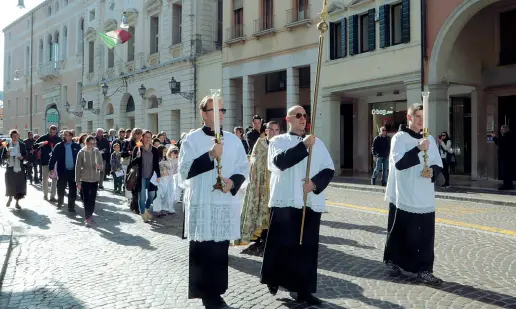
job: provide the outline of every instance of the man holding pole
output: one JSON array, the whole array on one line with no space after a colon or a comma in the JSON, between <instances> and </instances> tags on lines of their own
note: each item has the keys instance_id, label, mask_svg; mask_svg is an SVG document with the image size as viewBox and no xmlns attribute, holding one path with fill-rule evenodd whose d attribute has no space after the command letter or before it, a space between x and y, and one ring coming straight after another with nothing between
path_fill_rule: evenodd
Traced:
<instances>
[{"instance_id":1,"label":"man holding pole","mask_svg":"<svg viewBox=\"0 0 516 309\"><path fill-rule=\"evenodd\" d=\"M206 126L189 133L183 140L179 155L179 163L178 170L186 190L184 196L185 216L185 229L189 242L189 280L188 299L201 298L204 306L209 309L228 308L221 296L228 288L228 258L229 241L240 239L240 222L241 200L236 194L249 172L249 163L243 146L239 138L229 132L220 130L225 111L220 96L207 96L201 101L199 109ZM219 184L218 177L220 176L220 189L214 189L214 183Z\"/></svg>"},{"instance_id":2,"label":"man holding pole","mask_svg":"<svg viewBox=\"0 0 516 309\"><path fill-rule=\"evenodd\" d=\"M321 214L326 210L324 190L330 182L334 175L334 165L329 153L321 140L312 135L305 135L307 117L306 112L302 106L294 106L288 110L286 120L289 125L289 132L275 137L269 142L268 167L271 173L270 184L270 197L269 204L271 217L261 274L261 283L267 284L269 291L273 296L277 293L279 286L297 294L297 301L315 305L322 302L312 294L316 292L319 233ZM312 146L312 155L310 167L310 181L305 181L307 166L308 148ZM300 244L300 237L303 219L304 223L302 244ZM305 213L303 210L305 193L307 193L307 200Z\"/></svg>"},{"instance_id":3,"label":"man holding pole","mask_svg":"<svg viewBox=\"0 0 516 309\"><path fill-rule=\"evenodd\" d=\"M385 198L389 205L387 240L384 253L384 260L391 275L396 276L401 275L401 269L417 274L418 279L424 283L432 285L441 285L442 280L433 276L435 224L435 199L434 182L442 167L442 160L435 141L432 136L428 136L428 129L424 129L424 136L420 133L422 129L428 125L428 115L423 115L429 111L425 105L415 104L409 107L407 114L408 126L402 126L400 131L394 135L391 142L390 165L394 167L389 175ZM428 93L423 99L424 103L428 101Z\"/></svg>"}]
</instances>

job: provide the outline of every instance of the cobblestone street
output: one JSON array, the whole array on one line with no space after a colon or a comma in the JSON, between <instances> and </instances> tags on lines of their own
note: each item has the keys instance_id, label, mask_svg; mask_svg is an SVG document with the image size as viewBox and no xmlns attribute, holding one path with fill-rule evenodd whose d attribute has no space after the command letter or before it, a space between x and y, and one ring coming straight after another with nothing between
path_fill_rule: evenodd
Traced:
<instances>
[{"instance_id":1,"label":"cobblestone street","mask_svg":"<svg viewBox=\"0 0 516 309\"><path fill-rule=\"evenodd\" d=\"M77 215L71 215L44 201L40 187L29 186L29 196L21 202L23 209L5 208L4 184L0 189L0 224L11 224L14 235L14 244L1 290L0 308L202 308L200 300L187 300L188 242L181 239L182 216L180 204L176 205L177 214L157 220L150 226L128 210L122 197L113 195L111 190L100 191L93 228L84 228L82 204L78 202ZM324 308L516 308L516 207L484 205L447 200L438 200L435 274L446 281L437 289L418 284L411 275L395 278L387 277L382 261L387 209L381 194L328 188L328 213L323 216L320 239L318 296L326 301ZM224 298L232 308L306 308L291 302L288 293L283 291L272 297L258 279L261 263L260 258L241 254L242 247L231 247L230 252L230 286ZM5 179L1 169L0 178Z\"/></svg>"}]
</instances>

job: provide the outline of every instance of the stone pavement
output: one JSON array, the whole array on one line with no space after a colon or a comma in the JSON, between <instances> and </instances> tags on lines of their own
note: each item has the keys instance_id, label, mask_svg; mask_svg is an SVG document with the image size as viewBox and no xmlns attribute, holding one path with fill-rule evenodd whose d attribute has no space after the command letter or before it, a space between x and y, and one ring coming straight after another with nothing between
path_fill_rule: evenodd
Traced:
<instances>
[{"instance_id":1,"label":"stone pavement","mask_svg":"<svg viewBox=\"0 0 516 309\"><path fill-rule=\"evenodd\" d=\"M182 215L178 214L157 220L151 225L143 223L139 217L129 212L121 197L114 195L109 190L101 191L93 229L82 225L82 207L77 207L77 215L71 215L42 200L42 193L36 188L31 187L29 197L21 202L23 209L19 211L1 206L5 199L0 188L0 221L11 225L14 233L14 245L0 294L0 309L21 308L202 308L199 300L187 300L188 242L181 239ZM324 308L426 308L430 309L451 308L516 308L516 230L516 213L515 208L462 202L439 201L438 219L446 220L436 226L436 256L435 273L447 281L441 288L433 288L418 284L410 274L396 279L387 276L381 259L385 240L386 208L380 194L328 188L328 211L323 217L320 242L318 295L326 301ZM260 258L241 254L243 247L231 247L229 288L224 297L232 308L307 308L291 302L288 293L280 291L276 297L269 296L265 286L259 284Z\"/></svg>"}]
</instances>

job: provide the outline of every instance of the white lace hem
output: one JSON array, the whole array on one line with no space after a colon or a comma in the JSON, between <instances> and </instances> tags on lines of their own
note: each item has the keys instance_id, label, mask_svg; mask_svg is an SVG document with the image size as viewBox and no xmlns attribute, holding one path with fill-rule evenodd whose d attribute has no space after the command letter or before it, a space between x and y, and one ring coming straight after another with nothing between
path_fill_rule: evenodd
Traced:
<instances>
[{"instance_id":1,"label":"white lace hem","mask_svg":"<svg viewBox=\"0 0 516 309\"><path fill-rule=\"evenodd\" d=\"M412 206L406 205L402 203L397 202L395 199L388 199L388 202L393 204L398 208L402 210L410 213L421 214L425 214L435 212L435 206Z\"/></svg>"},{"instance_id":2,"label":"white lace hem","mask_svg":"<svg viewBox=\"0 0 516 309\"><path fill-rule=\"evenodd\" d=\"M293 199L284 200L280 200L274 199L276 200L270 200L269 203L269 207L273 207L282 208L290 207L300 209L302 209L304 205L297 202ZM314 212L318 212L322 213L326 211L326 205L324 204L313 204L309 202L308 203L307 207L311 208Z\"/></svg>"}]
</instances>

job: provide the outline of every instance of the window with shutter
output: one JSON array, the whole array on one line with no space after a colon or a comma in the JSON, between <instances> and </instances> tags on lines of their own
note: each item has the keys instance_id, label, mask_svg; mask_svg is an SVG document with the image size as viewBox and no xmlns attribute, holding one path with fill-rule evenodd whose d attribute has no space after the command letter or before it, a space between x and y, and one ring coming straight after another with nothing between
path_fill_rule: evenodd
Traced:
<instances>
[{"instance_id":1,"label":"window with shutter","mask_svg":"<svg viewBox=\"0 0 516 309\"><path fill-rule=\"evenodd\" d=\"M335 59L336 55L335 50L336 46L335 33L335 25L334 23L330 23L329 30L329 34L330 56L330 60L331 60Z\"/></svg>"},{"instance_id":2,"label":"window with shutter","mask_svg":"<svg viewBox=\"0 0 516 309\"><path fill-rule=\"evenodd\" d=\"M341 27L341 33L340 31L341 37L341 51L342 57L346 57L347 55L347 18L342 18L341 21L340 25Z\"/></svg>"},{"instance_id":3,"label":"window with shutter","mask_svg":"<svg viewBox=\"0 0 516 309\"><path fill-rule=\"evenodd\" d=\"M376 37L375 16L375 8L368 10L368 51L372 51L376 49Z\"/></svg>"},{"instance_id":4,"label":"window with shutter","mask_svg":"<svg viewBox=\"0 0 516 309\"><path fill-rule=\"evenodd\" d=\"M346 19L344 18L338 22L330 23L329 32L330 30L330 60L338 59L344 57L346 54L345 50L346 42L346 34L341 32L346 29L344 25L343 29L343 22L345 26Z\"/></svg>"},{"instance_id":5,"label":"window with shutter","mask_svg":"<svg viewBox=\"0 0 516 309\"><path fill-rule=\"evenodd\" d=\"M350 56L358 54L358 24L358 15L354 15L349 18L349 52Z\"/></svg>"},{"instance_id":6,"label":"window with shutter","mask_svg":"<svg viewBox=\"0 0 516 309\"><path fill-rule=\"evenodd\" d=\"M379 7L379 20L380 42L380 48L385 48L391 45L390 42L391 42L390 37L390 5L386 4L388 5L383 5Z\"/></svg>"},{"instance_id":7,"label":"window with shutter","mask_svg":"<svg viewBox=\"0 0 516 309\"><path fill-rule=\"evenodd\" d=\"M392 45L402 44L402 19L401 15L402 9L402 5L403 4L399 3L395 5L392 5L390 10L391 12L390 16L391 30L391 39Z\"/></svg>"},{"instance_id":8,"label":"window with shutter","mask_svg":"<svg viewBox=\"0 0 516 309\"><path fill-rule=\"evenodd\" d=\"M401 16L402 20L402 28L401 26L402 34L402 43L406 43L410 42L410 0L402 0Z\"/></svg>"},{"instance_id":9,"label":"window with shutter","mask_svg":"<svg viewBox=\"0 0 516 309\"><path fill-rule=\"evenodd\" d=\"M360 47L359 49L360 53L368 52L369 50L369 33L368 29L369 27L369 23L368 14L364 14L364 15L359 16L359 37L360 37L359 41Z\"/></svg>"}]
</instances>

